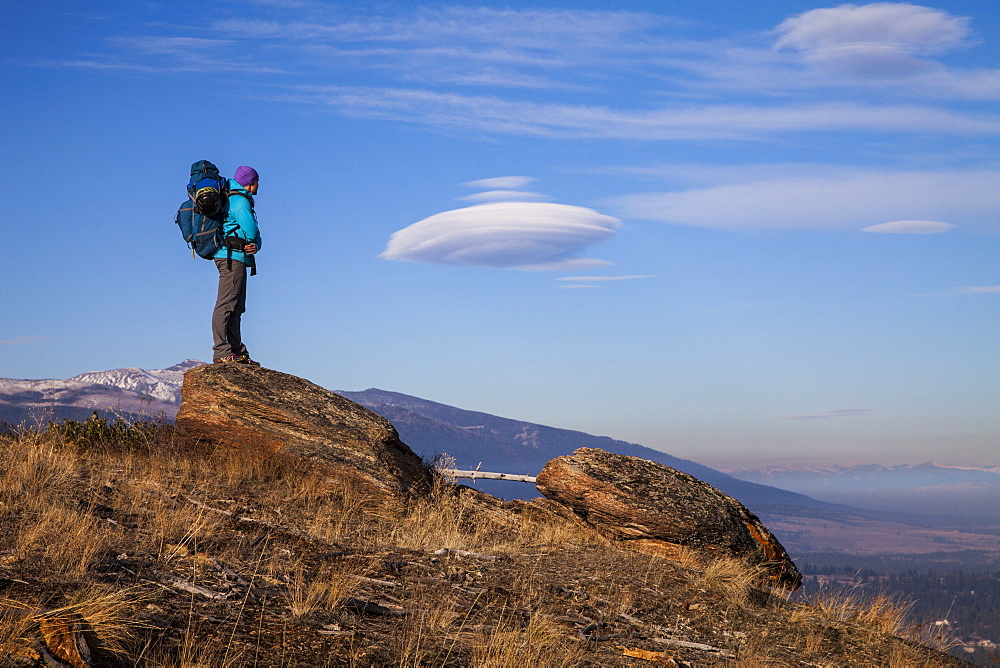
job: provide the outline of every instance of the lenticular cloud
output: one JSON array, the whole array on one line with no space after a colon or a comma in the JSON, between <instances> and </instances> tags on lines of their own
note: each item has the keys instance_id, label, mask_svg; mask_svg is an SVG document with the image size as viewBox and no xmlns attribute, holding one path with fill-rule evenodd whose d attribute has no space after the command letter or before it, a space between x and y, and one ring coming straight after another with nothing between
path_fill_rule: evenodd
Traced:
<instances>
[{"instance_id":1,"label":"lenticular cloud","mask_svg":"<svg viewBox=\"0 0 1000 668\"><path fill-rule=\"evenodd\" d=\"M502 202L475 206L439 213L399 230L392 235L385 250L379 257L392 260L533 270L575 270L610 264L605 261L579 257L587 247L615 236L620 221L587 208L561 204L525 202Z\"/></svg>"},{"instance_id":2,"label":"lenticular cloud","mask_svg":"<svg viewBox=\"0 0 1000 668\"><path fill-rule=\"evenodd\" d=\"M968 32L968 19L954 17L942 10L902 3L877 2L861 6L843 4L836 7L811 10L783 22L776 29L781 36L775 45L778 49L787 47L800 51L810 60L850 74L873 76L905 76L931 70L936 66L918 56L942 53L964 43Z\"/></svg>"},{"instance_id":3,"label":"lenticular cloud","mask_svg":"<svg viewBox=\"0 0 1000 668\"><path fill-rule=\"evenodd\" d=\"M956 226L953 224L941 221L915 220L899 220L868 226L860 229L865 232L891 234L934 234L946 232Z\"/></svg>"}]
</instances>

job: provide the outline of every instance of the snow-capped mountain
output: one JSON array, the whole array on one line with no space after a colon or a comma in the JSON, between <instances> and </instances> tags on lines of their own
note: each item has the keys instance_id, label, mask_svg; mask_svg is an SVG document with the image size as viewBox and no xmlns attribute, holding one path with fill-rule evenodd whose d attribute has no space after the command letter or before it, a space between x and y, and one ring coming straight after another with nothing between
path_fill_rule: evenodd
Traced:
<instances>
[{"instance_id":1,"label":"snow-capped mountain","mask_svg":"<svg viewBox=\"0 0 1000 668\"><path fill-rule=\"evenodd\" d=\"M52 379L30 380L0 378L0 421L15 425L25 422L43 424L50 419L84 419L95 411L104 416L114 417L118 415L174 418L179 407L181 386L184 372L205 363L193 358L164 369L145 370L138 368L128 368L86 372L65 380Z\"/></svg>"},{"instance_id":2,"label":"snow-capped mountain","mask_svg":"<svg viewBox=\"0 0 1000 668\"><path fill-rule=\"evenodd\" d=\"M179 403L184 371L206 363L192 358L164 369L148 370L132 367L101 371L89 371L70 378L69 380L111 386L133 391L163 401Z\"/></svg>"}]
</instances>

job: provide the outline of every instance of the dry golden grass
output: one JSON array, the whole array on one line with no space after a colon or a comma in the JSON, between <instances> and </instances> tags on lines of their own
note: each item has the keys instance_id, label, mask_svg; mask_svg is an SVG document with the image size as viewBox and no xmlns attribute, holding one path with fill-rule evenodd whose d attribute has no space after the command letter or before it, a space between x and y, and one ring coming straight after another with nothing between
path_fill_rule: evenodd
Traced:
<instances>
[{"instance_id":1,"label":"dry golden grass","mask_svg":"<svg viewBox=\"0 0 1000 668\"><path fill-rule=\"evenodd\" d=\"M46 498L63 491L79 470L79 457L72 447L68 447L55 439L47 438L43 435L31 433L19 442L17 447L4 448L0 453L0 500L6 503L16 501L20 504L43 503Z\"/></svg>"},{"instance_id":2,"label":"dry golden grass","mask_svg":"<svg viewBox=\"0 0 1000 668\"><path fill-rule=\"evenodd\" d=\"M732 664L734 668L759 668L763 666L780 664L772 660L770 649L773 641L769 636L769 629L765 628L756 633L747 636L740 645L736 654L736 659Z\"/></svg>"},{"instance_id":3,"label":"dry golden grass","mask_svg":"<svg viewBox=\"0 0 1000 668\"><path fill-rule=\"evenodd\" d=\"M875 633L898 635L906 629L906 619L912 605L884 592L869 593L857 587L832 590L821 590L815 594L804 599L791 614L792 622L811 620L829 623L841 622L848 623Z\"/></svg>"},{"instance_id":4,"label":"dry golden grass","mask_svg":"<svg viewBox=\"0 0 1000 668\"><path fill-rule=\"evenodd\" d=\"M303 519L302 526L309 534L326 541L334 543L343 540L352 540L375 541L386 534L384 529L398 512L398 508L382 500L367 495L340 481L323 480L322 493L311 496L299 506L299 510Z\"/></svg>"},{"instance_id":5,"label":"dry golden grass","mask_svg":"<svg viewBox=\"0 0 1000 668\"><path fill-rule=\"evenodd\" d=\"M150 668L231 668L245 664L243 653L238 651L233 652L231 647L214 643L207 643L199 639L196 625L192 624L186 629L178 647L173 651L144 651L139 654L136 664Z\"/></svg>"},{"instance_id":6,"label":"dry golden grass","mask_svg":"<svg viewBox=\"0 0 1000 668\"><path fill-rule=\"evenodd\" d=\"M47 644L53 640L52 634L59 635L61 630L75 626L80 629L90 650L108 655L124 655L126 643L140 625L131 617L136 605L144 600L144 596L132 589L113 590L91 586L87 586L70 595L60 607L46 609L9 598L0 598L0 656L33 657L35 643L44 638Z\"/></svg>"},{"instance_id":7,"label":"dry golden grass","mask_svg":"<svg viewBox=\"0 0 1000 668\"><path fill-rule=\"evenodd\" d=\"M423 550L428 549L444 549L477 550L495 548L505 539L490 522L488 518L477 512L475 501L471 494L461 493L445 481L437 479L428 497L415 500L395 527L390 539L391 543L403 548Z\"/></svg>"},{"instance_id":8,"label":"dry golden grass","mask_svg":"<svg viewBox=\"0 0 1000 668\"><path fill-rule=\"evenodd\" d=\"M302 617L319 610L331 610L337 608L344 600L357 592L362 586L365 575L370 572L374 565L372 561L361 562L357 560L345 560L339 563L322 565L315 573L311 573L301 564L297 565L290 576L286 596L288 608L294 618Z\"/></svg>"},{"instance_id":9,"label":"dry golden grass","mask_svg":"<svg viewBox=\"0 0 1000 668\"><path fill-rule=\"evenodd\" d=\"M766 574L763 567L748 564L736 558L723 556L710 560L701 560L701 569L692 569L692 579L696 586L720 593L723 599L732 605L739 606L745 604L753 588L760 585Z\"/></svg>"},{"instance_id":10,"label":"dry golden grass","mask_svg":"<svg viewBox=\"0 0 1000 668\"><path fill-rule=\"evenodd\" d=\"M933 624L922 624L912 623L904 629L901 636L915 643L943 652L962 644L961 640L955 636L948 626L940 626Z\"/></svg>"},{"instance_id":11,"label":"dry golden grass","mask_svg":"<svg viewBox=\"0 0 1000 668\"><path fill-rule=\"evenodd\" d=\"M501 622L491 630L481 632L473 650L472 665L478 668L521 668L525 666L568 667L581 665L584 657L584 652L580 642L567 634L565 630L543 614L533 614L526 620L514 614L505 616L501 615Z\"/></svg>"},{"instance_id":12,"label":"dry golden grass","mask_svg":"<svg viewBox=\"0 0 1000 668\"><path fill-rule=\"evenodd\" d=\"M260 620L274 608L284 624L314 624L325 616L352 615L341 608L344 599L373 584L362 577L396 578L376 557L328 560L325 554L392 555L383 562L414 560L426 569L399 578L388 592L405 598L406 617L392 619L391 647L378 660L402 666L462 661L483 667L580 665L588 650L572 626L552 620L584 600L588 616L646 615L663 592L684 591L681 602L712 600L711 605L690 616L726 615L746 620L763 608L749 597L763 572L732 558L705 560L692 553L682 553L682 564L618 551L613 543L583 523L539 507L515 515L439 479L429 494L401 507L369 497L282 454L252 447L240 452L190 450L180 447L168 436L127 446L44 433L0 438L0 556L39 581L58 576L60 587L73 586L93 575L95 563L114 564L119 553L154 564L153 570L226 591L220 561L258 587L279 593L255 608ZM823 594L773 615L744 635L732 665L753 666L775 661L775 636L819 665L836 665L822 630L832 626L876 641L875 634L900 634L909 607L887 595L852 591ZM235 611L220 641L206 642L195 613L173 645L131 649L144 666L237 666L255 661L232 639L248 601L247 597L220 602ZM111 646L128 637L128 600L103 599L101 592L88 590L63 605L64 616L80 616ZM38 606L0 599L0 661L19 650L38 626ZM604 571L572 582L573 568L596 555L631 569L615 588L602 586ZM557 576L537 567L532 558L561 552L578 561ZM901 645L881 657L891 665L915 665L920 653ZM153 583L147 570L140 580L152 591L162 593L169 578ZM473 553L456 557L431 555L442 548ZM571 595L550 591L545 582L573 590Z\"/></svg>"},{"instance_id":13,"label":"dry golden grass","mask_svg":"<svg viewBox=\"0 0 1000 668\"><path fill-rule=\"evenodd\" d=\"M456 640L463 635L464 619L457 607L457 598L452 590L437 588L425 588L411 603L411 609L402 620L393 642L396 665L403 666L435 665L432 657L436 641L448 636Z\"/></svg>"},{"instance_id":14,"label":"dry golden grass","mask_svg":"<svg viewBox=\"0 0 1000 668\"><path fill-rule=\"evenodd\" d=\"M593 529L581 522L565 521L557 521L551 518L540 517L528 514L521 516L517 531L517 539L520 544L525 545L544 547L573 545L578 546L608 547L612 544L609 539L599 534Z\"/></svg>"},{"instance_id":15,"label":"dry golden grass","mask_svg":"<svg viewBox=\"0 0 1000 668\"><path fill-rule=\"evenodd\" d=\"M24 517L14 540L14 552L17 558L23 561L29 561L53 574L83 575L99 553L104 551L110 539L109 532L94 518L72 507L53 503L42 508L36 513Z\"/></svg>"},{"instance_id":16,"label":"dry golden grass","mask_svg":"<svg viewBox=\"0 0 1000 668\"><path fill-rule=\"evenodd\" d=\"M32 608L23 602L6 598L0 598L0 658L26 658L36 656L31 647L34 641L32 630L35 623L32 614Z\"/></svg>"}]
</instances>

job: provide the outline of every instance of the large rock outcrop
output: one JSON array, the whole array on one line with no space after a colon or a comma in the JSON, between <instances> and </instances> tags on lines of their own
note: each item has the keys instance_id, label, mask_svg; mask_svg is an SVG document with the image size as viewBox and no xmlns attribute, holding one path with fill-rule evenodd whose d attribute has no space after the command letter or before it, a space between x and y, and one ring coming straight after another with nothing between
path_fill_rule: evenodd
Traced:
<instances>
[{"instance_id":1,"label":"large rock outcrop","mask_svg":"<svg viewBox=\"0 0 1000 668\"><path fill-rule=\"evenodd\" d=\"M407 494L427 489L429 477L420 459L399 437L394 427L384 418L353 402L301 378L269 369L240 364L214 364L194 368L185 374L181 394L181 405L176 418L177 434L183 440L213 447L260 448L286 451L300 456L340 477L371 491Z\"/></svg>"},{"instance_id":2,"label":"large rock outcrop","mask_svg":"<svg viewBox=\"0 0 1000 668\"><path fill-rule=\"evenodd\" d=\"M567 506L588 523L614 540L627 541L629 546L644 552L675 559L686 549L707 556L731 555L753 565L763 565L775 585L793 589L801 584L801 575L779 542L754 514L741 504L705 482L659 463L591 448L581 448L569 455L550 460L537 477L536 486L546 497Z\"/></svg>"}]
</instances>

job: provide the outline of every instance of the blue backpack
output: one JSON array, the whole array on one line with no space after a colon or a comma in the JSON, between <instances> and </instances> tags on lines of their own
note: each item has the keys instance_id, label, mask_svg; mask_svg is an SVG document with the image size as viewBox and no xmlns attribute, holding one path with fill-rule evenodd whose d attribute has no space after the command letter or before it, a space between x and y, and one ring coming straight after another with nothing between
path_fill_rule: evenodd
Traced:
<instances>
[{"instance_id":1,"label":"blue backpack","mask_svg":"<svg viewBox=\"0 0 1000 668\"><path fill-rule=\"evenodd\" d=\"M223 226L227 216L228 180L220 176L218 168L206 159L193 163L191 169L190 180L187 186L188 200L181 205L174 220L180 228L183 237L192 249L192 258L196 252L202 258L213 259L218 251L227 247Z\"/></svg>"}]
</instances>

